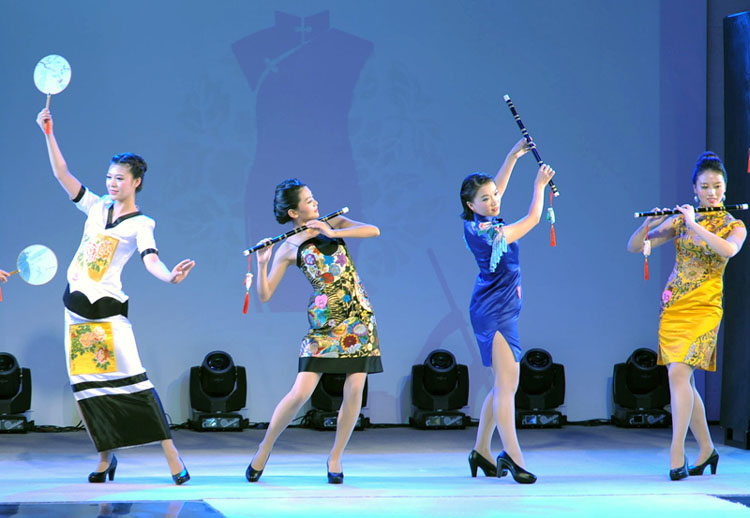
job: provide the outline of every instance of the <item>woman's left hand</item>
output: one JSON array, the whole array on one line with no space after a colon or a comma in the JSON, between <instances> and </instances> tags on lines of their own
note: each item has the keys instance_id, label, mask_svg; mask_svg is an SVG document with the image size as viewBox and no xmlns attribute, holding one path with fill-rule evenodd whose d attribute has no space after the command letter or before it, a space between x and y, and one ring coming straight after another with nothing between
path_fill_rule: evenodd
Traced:
<instances>
[{"instance_id":1,"label":"woman's left hand","mask_svg":"<svg viewBox=\"0 0 750 518\"><path fill-rule=\"evenodd\" d=\"M688 204L681 205L675 206L675 210L676 210L683 214L684 220L686 226L691 226L696 223L695 218L695 210L693 206Z\"/></svg>"},{"instance_id":2,"label":"woman's left hand","mask_svg":"<svg viewBox=\"0 0 750 518\"><path fill-rule=\"evenodd\" d=\"M177 264L173 269L170 277L169 282L174 284L178 284L184 280L190 271L195 265L195 261L188 259L186 259Z\"/></svg>"},{"instance_id":3,"label":"woman's left hand","mask_svg":"<svg viewBox=\"0 0 750 518\"><path fill-rule=\"evenodd\" d=\"M308 228L308 229L314 231L314 235L321 233L330 238L335 237L334 230L326 223L322 221L316 219L309 221L305 224Z\"/></svg>"},{"instance_id":4,"label":"woman's left hand","mask_svg":"<svg viewBox=\"0 0 750 518\"><path fill-rule=\"evenodd\" d=\"M542 164L538 170L537 176L535 179L535 186L538 188L544 188L555 174L555 172L550 166L546 164Z\"/></svg>"}]
</instances>

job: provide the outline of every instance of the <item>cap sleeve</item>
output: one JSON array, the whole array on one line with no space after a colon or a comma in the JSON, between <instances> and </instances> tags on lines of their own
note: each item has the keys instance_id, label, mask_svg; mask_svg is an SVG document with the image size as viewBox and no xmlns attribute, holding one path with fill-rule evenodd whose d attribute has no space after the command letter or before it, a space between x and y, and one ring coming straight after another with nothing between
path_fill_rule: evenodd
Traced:
<instances>
[{"instance_id":1,"label":"cap sleeve","mask_svg":"<svg viewBox=\"0 0 750 518\"><path fill-rule=\"evenodd\" d=\"M75 204L77 208L83 212L88 215L92 207L98 202L102 200L99 196L93 193L84 186L82 185L79 192L72 200Z\"/></svg>"},{"instance_id":2,"label":"cap sleeve","mask_svg":"<svg viewBox=\"0 0 750 518\"><path fill-rule=\"evenodd\" d=\"M737 228L745 228L745 223L741 220L733 218L725 224L719 231L717 234L720 237L724 239L729 236L730 233Z\"/></svg>"},{"instance_id":3,"label":"cap sleeve","mask_svg":"<svg viewBox=\"0 0 750 518\"><path fill-rule=\"evenodd\" d=\"M156 244L154 235L155 221L149 217L143 216L141 219L143 220L139 227L136 239L137 248L142 258L150 253L154 253L158 254L158 250Z\"/></svg>"}]
</instances>

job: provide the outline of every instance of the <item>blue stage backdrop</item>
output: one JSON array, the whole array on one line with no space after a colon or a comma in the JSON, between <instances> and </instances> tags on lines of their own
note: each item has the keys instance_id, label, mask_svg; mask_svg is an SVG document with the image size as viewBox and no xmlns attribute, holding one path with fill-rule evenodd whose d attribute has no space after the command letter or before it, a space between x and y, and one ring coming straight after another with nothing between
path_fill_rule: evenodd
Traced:
<instances>
[{"instance_id":1,"label":"blue stage backdrop","mask_svg":"<svg viewBox=\"0 0 750 518\"><path fill-rule=\"evenodd\" d=\"M544 222L520 242L525 298L520 324L522 346L546 348L568 374L565 413L573 420L609 417L612 367L639 347L656 347L659 295L672 260L667 249L654 252L652 281L643 282L643 257L626 254L625 243L636 225L632 212L683 200L664 187L687 181L692 163L705 143L705 85L695 79L705 72L705 1L680 2L674 11L655 1L603 2L598 0L544 1L322 0L66 2L0 2L0 68L3 72L0 148L4 166L0 186L0 269L13 269L17 254L28 244L43 243L55 250L62 266L52 283L34 288L15 278L4 285L0 313L0 350L13 353L34 375L32 415L39 424L71 425L79 421L64 369L62 302L66 269L79 241L84 220L52 177L42 136L33 119L46 101L31 82L34 64L48 53L66 56L73 69L71 86L51 100L57 137L72 172L94 191L102 194L109 157L124 150L142 154L150 164L138 206L155 220L160 255L170 267L185 257L198 262L185 283L175 287L154 280L134 257L123 278L141 357L174 423L189 417L188 372L210 350L227 350L248 371L248 418L265 422L294 379L300 340L307 330L306 305L310 289L299 271L289 271L275 299L263 306L254 295L248 315L242 315L246 246L289 229L276 223L271 210L274 185L287 177L298 177L310 186L324 213L349 205L351 217L380 226L381 237L350 243L358 270L369 292L378 320L385 372L370 377L367 415L376 423L405 423L410 412L410 369L435 348L447 348L471 370L470 415L477 417L492 376L481 364L468 319L468 303L478 268L463 242L458 191L464 175L478 170L493 174L520 133L501 97L510 94L544 157L557 171L557 248L549 247L549 225ZM529 155L518 162L500 213L511 222L526 214L537 164Z\"/></svg>"}]
</instances>

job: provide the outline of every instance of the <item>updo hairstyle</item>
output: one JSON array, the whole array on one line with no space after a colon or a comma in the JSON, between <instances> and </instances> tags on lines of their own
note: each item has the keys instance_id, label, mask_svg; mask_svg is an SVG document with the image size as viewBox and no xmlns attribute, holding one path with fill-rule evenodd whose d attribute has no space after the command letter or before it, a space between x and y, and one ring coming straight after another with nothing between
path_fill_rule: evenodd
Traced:
<instances>
[{"instance_id":1,"label":"updo hairstyle","mask_svg":"<svg viewBox=\"0 0 750 518\"><path fill-rule=\"evenodd\" d=\"M144 176L147 170L147 165L144 159L140 156L134 153L126 152L127 153L118 154L112 157L110 165L119 164L123 164L129 166L130 171L133 176L134 180L139 178L142 180L136 188L136 192L140 192L143 186Z\"/></svg>"},{"instance_id":2,"label":"updo hairstyle","mask_svg":"<svg viewBox=\"0 0 750 518\"><path fill-rule=\"evenodd\" d=\"M300 192L306 185L297 179L287 179L276 186L273 206L274 216L281 225L292 220L288 213L289 210L296 210L299 204L299 198Z\"/></svg>"}]
</instances>

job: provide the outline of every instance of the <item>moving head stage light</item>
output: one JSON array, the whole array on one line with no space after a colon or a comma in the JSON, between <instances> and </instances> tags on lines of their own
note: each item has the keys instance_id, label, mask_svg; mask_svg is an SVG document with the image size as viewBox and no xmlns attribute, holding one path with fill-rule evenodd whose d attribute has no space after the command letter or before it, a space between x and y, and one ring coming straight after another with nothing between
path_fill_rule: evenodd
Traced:
<instances>
[{"instance_id":1,"label":"moving head stage light","mask_svg":"<svg viewBox=\"0 0 750 518\"><path fill-rule=\"evenodd\" d=\"M469 388L468 366L457 364L454 355L449 351L442 349L433 350L428 356L422 365L412 365L412 403L415 408L409 421L412 426L421 429L465 428L468 420L467 416L458 410L468 404Z\"/></svg>"},{"instance_id":2,"label":"moving head stage light","mask_svg":"<svg viewBox=\"0 0 750 518\"><path fill-rule=\"evenodd\" d=\"M320 430L335 430L337 425L338 412L343 400L343 392L346 374L340 373L323 373L311 397L311 403L313 407L305 416L305 425ZM369 425L369 420L360 413L355 426L354 430L362 430ZM366 377L362 397L362 407L367 406L368 383Z\"/></svg>"},{"instance_id":3,"label":"moving head stage light","mask_svg":"<svg viewBox=\"0 0 750 518\"><path fill-rule=\"evenodd\" d=\"M12 354L3 352L0 356L0 432L5 433L13 432L22 433L33 428L33 422L28 422L27 418L21 414L30 409L31 397L31 378L30 369L20 367L16 359Z\"/></svg>"},{"instance_id":4,"label":"moving head stage light","mask_svg":"<svg viewBox=\"0 0 750 518\"><path fill-rule=\"evenodd\" d=\"M519 386L515 395L516 415L516 423L518 428L532 428L561 427L566 421L565 416L555 409L564 403L565 389L564 365L553 363L550 353L545 350L537 348L528 350L521 359Z\"/></svg>"},{"instance_id":5,"label":"moving head stage light","mask_svg":"<svg viewBox=\"0 0 750 518\"><path fill-rule=\"evenodd\" d=\"M665 366L657 366L657 355L652 349L640 348L633 352L625 363L615 364L613 372L613 391L615 412L611 419L614 425L622 427L668 427L671 423L671 415L663 409L670 402L670 395L667 370Z\"/></svg>"},{"instance_id":6,"label":"moving head stage light","mask_svg":"<svg viewBox=\"0 0 750 518\"><path fill-rule=\"evenodd\" d=\"M221 351L212 351L206 355L201 365L192 367L190 371L190 399L193 412L193 418L190 423L193 429L199 431L219 431L226 430L241 431L243 424L243 419L241 415L235 412L245 407L247 390L246 373L245 367L234 365L232 358L228 353Z\"/></svg>"}]
</instances>

